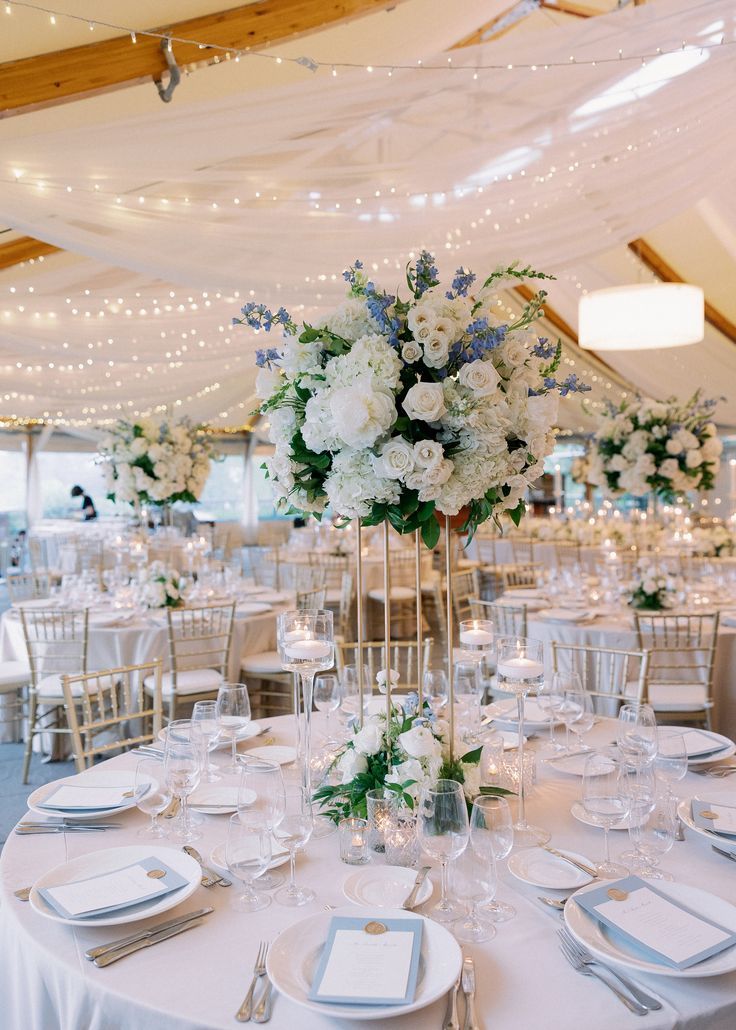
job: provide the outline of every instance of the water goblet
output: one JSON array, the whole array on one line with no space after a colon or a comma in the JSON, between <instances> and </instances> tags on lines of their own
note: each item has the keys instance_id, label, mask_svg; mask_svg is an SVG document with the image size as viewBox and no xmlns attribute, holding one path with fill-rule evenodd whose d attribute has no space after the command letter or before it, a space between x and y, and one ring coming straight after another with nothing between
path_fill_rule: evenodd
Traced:
<instances>
[{"instance_id":1,"label":"water goblet","mask_svg":"<svg viewBox=\"0 0 736 1030\"><path fill-rule=\"evenodd\" d=\"M583 693L582 681L579 674L573 672L565 673L555 673L556 683L555 689L560 700L556 707L556 715L565 726L565 740L564 751L568 754L572 750L570 744L570 730L572 725L581 714L581 710L577 700Z\"/></svg>"},{"instance_id":2,"label":"water goblet","mask_svg":"<svg viewBox=\"0 0 736 1030\"><path fill-rule=\"evenodd\" d=\"M519 804L517 821L513 828L515 841L519 847L531 846L546 843L551 836L548 830L527 823L525 810L526 790L523 773L524 767L524 720L525 698L533 689L536 693L544 681L543 644L539 641L528 638L509 636L498 640L497 681L499 689L514 694L517 699L519 744L517 753L519 773Z\"/></svg>"},{"instance_id":3,"label":"water goblet","mask_svg":"<svg viewBox=\"0 0 736 1030\"><path fill-rule=\"evenodd\" d=\"M595 723L595 715L592 697L586 689L570 689L565 691L564 700L565 705L573 712L573 718L566 725L577 737L576 746L578 751L585 752L592 750L583 740L583 735L591 731Z\"/></svg>"},{"instance_id":4,"label":"water goblet","mask_svg":"<svg viewBox=\"0 0 736 1030\"><path fill-rule=\"evenodd\" d=\"M172 799L172 795L166 780L164 766L158 758L143 758L137 764L135 773L134 794L138 809L150 817L150 823L138 831L138 836L150 838L159 838L167 836L167 832L161 824L158 817L169 805Z\"/></svg>"},{"instance_id":5,"label":"water goblet","mask_svg":"<svg viewBox=\"0 0 736 1030\"><path fill-rule=\"evenodd\" d=\"M505 798L491 795L480 795L474 800L470 820L470 849L482 856L491 855L495 862L497 872L499 862L508 857L512 849L514 840L513 822L510 807ZM506 921L517 915L515 910L510 904L494 899L483 905L483 910L489 914L494 923Z\"/></svg>"},{"instance_id":6,"label":"water goblet","mask_svg":"<svg viewBox=\"0 0 736 1030\"><path fill-rule=\"evenodd\" d=\"M275 894L276 901L283 905L292 907L301 906L310 902L316 897L315 892L309 888L298 886L296 882L295 869L297 851L304 848L312 835L313 827L313 819L311 795L304 787L285 786L283 794L283 808L274 825L274 836L288 848L290 861L290 874L289 883Z\"/></svg>"},{"instance_id":7,"label":"water goblet","mask_svg":"<svg viewBox=\"0 0 736 1030\"><path fill-rule=\"evenodd\" d=\"M238 813L246 820L254 813L263 821L272 835L276 823L282 814L284 805L284 782L281 768L278 764L261 760L250 760L246 758L242 765L238 796ZM259 885L267 891L283 883L283 877L268 870L259 879Z\"/></svg>"},{"instance_id":8,"label":"water goblet","mask_svg":"<svg viewBox=\"0 0 736 1030\"><path fill-rule=\"evenodd\" d=\"M217 745L220 730L217 713L217 702L213 700L196 701L193 707L191 720L192 724L192 738L199 744L202 753L203 769L203 782L208 783L218 782L221 778L216 765L210 761L210 754Z\"/></svg>"},{"instance_id":9,"label":"water goblet","mask_svg":"<svg viewBox=\"0 0 736 1030\"><path fill-rule=\"evenodd\" d=\"M422 688L424 698L428 701L434 715L439 717L447 704L448 696L448 682L447 675L444 669L424 669Z\"/></svg>"},{"instance_id":10,"label":"water goblet","mask_svg":"<svg viewBox=\"0 0 736 1030\"><path fill-rule=\"evenodd\" d=\"M673 787L685 777L688 771L688 757L685 737L683 733L674 728L658 727L658 752L654 764L656 777L666 784L666 788L670 795L676 799Z\"/></svg>"},{"instance_id":11,"label":"water goblet","mask_svg":"<svg viewBox=\"0 0 736 1030\"><path fill-rule=\"evenodd\" d=\"M331 715L339 708L341 701L341 688L339 679L337 675L332 674L317 676L314 686L314 703L318 711L326 713L325 736L325 743L334 745L336 741L331 737Z\"/></svg>"},{"instance_id":12,"label":"water goblet","mask_svg":"<svg viewBox=\"0 0 736 1030\"><path fill-rule=\"evenodd\" d=\"M604 860L596 865L597 875L605 879L612 879L627 875L626 867L612 862L610 857L609 830L629 812L630 802L621 783L622 766L618 760L606 754L593 752L586 760L584 768L582 802L586 813L596 824L604 829Z\"/></svg>"},{"instance_id":13,"label":"water goblet","mask_svg":"<svg viewBox=\"0 0 736 1030\"><path fill-rule=\"evenodd\" d=\"M552 677L545 677L538 689L537 696L537 703L549 720L549 736L542 749L543 754L552 756L561 754L565 749L564 745L556 741L555 724L564 701L564 679L560 673L554 673Z\"/></svg>"},{"instance_id":14,"label":"water goblet","mask_svg":"<svg viewBox=\"0 0 736 1030\"><path fill-rule=\"evenodd\" d=\"M197 748L193 742L168 738L166 746L164 763L166 782L170 791L181 802L181 812L179 826L172 829L171 836L182 843L190 843L201 838L202 834L192 826L189 815L188 798L199 785L200 777L200 758Z\"/></svg>"},{"instance_id":15,"label":"water goblet","mask_svg":"<svg viewBox=\"0 0 736 1030\"><path fill-rule=\"evenodd\" d=\"M468 814L462 785L452 780L439 779L433 787L423 788L419 799L417 821L417 834L423 850L431 857L439 861L441 866L441 898L429 914L438 922L449 922L458 917L458 907L448 898L448 863L461 855L467 847L469 836Z\"/></svg>"},{"instance_id":16,"label":"water goblet","mask_svg":"<svg viewBox=\"0 0 736 1030\"><path fill-rule=\"evenodd\" d=\"M450 883L454 896L466 904L466 913L452 923L452 932L459 941L469 943L478 943L490 940L495 936L496 931L492 922L481 915L481 906L486 906L494 899L497 881L495 860L492 851L486 849L480 853L469 847L453 861L450 873Z\"/></svg>"},{"instance_id":17,"label":"water goblet","mask_svg":"<svg viewBox=\"0 0 736 1030\"><path fill-rule=\"evenodd\" d=\"M224 771L231 775L239 775L240 768L237 762L237 755L236 750L238 734L251 720L251 709L247 686L243 684L224 683L219 687L216 703L217 718L220 734L231 741L231 761Z\"/></svg>"},{"instance_id":18,"label":"water goblet","mask_svg":"<svg viewBox=\"0 0 736 1030\"><path fill-rule=\"evenodd\" d=\"M619 750L627 762L638 764L651 764L657 756L658 742L656 716L650 705L632 703L622 705L618 715L617 742Z\"/></svg>"},{"instance_id":19,"label":"water goblet","mask_svg":"<svg viewBox=\"0 0 736 1030\"><path fill-rule=\"evenodd\" d=\"M629 836L635 850L631 858L632 872L642 877L652 879L673 880L672 875L658 868L661 858L670 851L674 843L677 823L676 800L670 793L664 792L656 796L639 818L631 819L629 827Z\"/></svg>"},{"instance_id":20,"label":"water goblet","mask_svg":"<svg viewBox=\"0 0 736 1030\"><path fill-rule=\"evenodd\" d=\"M244 891L231 902L231 906L242 912L256 912L271 905L271 899L268 894L256 892L254 882L261 878L270 863L272 855L272 845L271 834L264 822L256 817L251 816L243 820L238 812L230 817L225 851L227 867L231 874L242 882Z\"/></svg>"}]
</instances>

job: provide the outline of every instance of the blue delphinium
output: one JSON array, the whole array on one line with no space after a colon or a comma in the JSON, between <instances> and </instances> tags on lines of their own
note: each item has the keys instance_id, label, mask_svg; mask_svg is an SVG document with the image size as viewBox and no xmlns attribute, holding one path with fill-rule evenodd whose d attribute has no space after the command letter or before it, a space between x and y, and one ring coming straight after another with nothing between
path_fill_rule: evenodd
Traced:
<instances>
[{"instance_id":1,"label":"blue delphinium","mask_svg":"<svg viewBox=\"0 0 736 1030\"><path fill-rule=\"evenodd\" d=\"M469 289L476 279L476 275L462 267L457 269L452 284L451 290L447 291L446 295L447 299L451 300L461 296L466 297Z\"/></svg>"},{"instance_id":2,"label":"blue delphinium","mask_svg":"<svg viewBox=\"0 0 736 1030\"><path fill-rule=\"evenodd\" d=\"M546 361L554 357L557 349L557 344L549 342L548 338L539 337L537 342L532 349L532 353L534 356Z\"/></svg>"},{"instance_id":3,"label":"blue delphinium","mask_svg":"<svg viewBox=\"0 0 736 1030\"><path fill-rule=\"evenodd\" d=\"M416 262L414 273L409 268L408 277L413 286L415 297L419 298L431 287L438 285L439 280L434 255L425 250L422 250Z\"/></svg>"},{"instance_id":4,"label":"blue delphinium","mask_svg":"<svg viewBox=\"0 0 736 1030\"><path fill-rule=\"evenodd\" d=\"M278 360L280 356L280 352L275 348L270 348L266 349L258 349L256 352L256 367L263 367Z\"/></svg>"},{"instance_id":5,"label":"blue delphinium","mask_svg":"<svg viewBox=\"0 0 736 1030\"><path fill-rule=\"evenodd\" d=\"M297 328L286 309L281 306L275 314L263 304L258 304L254 302L247 302L241 310L242 318L233 318L233 325L240 324L247 324L252 328L269 332L276 326L281 326L286 333L294 334Z\"/></svg>"},{"instance_id":6,"label":"blue delphinium","mask_svg":"<svg viewBox=\"0 0 736 1030\"><path fill-rule=\"evenodd\" d=\"M449 353L450 365L460 365L482 358L488 352L497 348L504 342L508 329L508 325L490 326L486 317L474 320L466 329L463 338L451 347Z\"/></svg>"},{"instance_id":7,"label":"blue delphinium","mask_svg":"<svg viewBox=\"0 0 736 1030\"><path fill-rule=\"evenodd\" d=\"M401 321L397 316L388 314L388 310L396 301L396 296L378 292L373 282L369 281L365 285L366 306L371 316L378 324L382 332L388 336L388 342L397 349L400 345L399 334L402 327Z\"/></svg>"}]
</instances>

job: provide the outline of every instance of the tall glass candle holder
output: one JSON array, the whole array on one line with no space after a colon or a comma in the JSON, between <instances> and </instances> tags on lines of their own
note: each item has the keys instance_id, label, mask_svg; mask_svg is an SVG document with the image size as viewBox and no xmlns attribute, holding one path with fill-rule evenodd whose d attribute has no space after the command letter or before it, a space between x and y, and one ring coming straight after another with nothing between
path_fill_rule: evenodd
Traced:
<instances>
[{"instance_id":1,"label":"tall glass candle holder","mask_svg":"<svg viewBox=\"0 0 736 1030\"><path fill-rule=\"evenodd\" d=\"M519 772L519 796L518 819L514 827L514 840L521 847L546 843L551 836L548 831L527 822L525 810L524 755L524 730L525 698L533 691L538 691L544 680L543 647L542 641L521 637L503 637L498 640L497 653L497 683L500 690L514 694L517 699L519 744L517 753Z\"/></svg>"},{"instance_id":2,"label":"tall glass candle holder","mask_svg":"<svg viewBox=\"0 0 736 1030\"><path fill-rule=\"evenodd\" d=\"M397 800L395 794L382 788L376 788L366 792L366 800L369 830L369 839L371 850L377 854L384 854L386 849L385 836L397 807Z\"/></svg>"}]
</instances>

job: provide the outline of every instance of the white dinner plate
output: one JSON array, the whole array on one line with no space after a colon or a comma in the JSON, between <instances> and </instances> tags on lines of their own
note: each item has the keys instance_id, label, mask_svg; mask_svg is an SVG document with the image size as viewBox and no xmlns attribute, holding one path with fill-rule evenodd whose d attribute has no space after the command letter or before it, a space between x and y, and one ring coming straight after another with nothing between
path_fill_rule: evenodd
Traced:
<instances>
[{"instance_id":1,"label":"white dinner plate","mask_svg":"<svg viewBox=\"0 0 736 1030\"><path fill-rule=\"evenodd\" d=\"M602 830L601 825L593 821L586 811L582 803L578 801L573 804L571 808L571 813L574 818L581 823ZM631 816L627 815L611 826L610 829L615 830L628 830Z\"/></svg>"},{"instance_id":2,"label":"white dinner plate","mask_svg":"<svg viewBox=\"0 0 736 1030\"><path fill-rule=\"evenodd\" d=\"M234 814L238 809L238 798L240 797L244 805L250 805L256 798L255 791L245 790L240 795L238 786L220 785L216 784L204 784L197 788L188 799L188 804L190 808L203 814L222 815Z\"/></svg>"},{"instance_id":3,"label":"white dinner plate","mask_svg":"<svg viewBox=\"0 0 736 1030\"><path fill-rule=\"evenodd\" d=\"M688 766L708 765L732 757L736 752L736 744L729 738L711 731L703 730L697 731L712 739L715 745L720 745L720 750L688 758ZM666 725L667 733L687 732L692 727L679 727Z\"/></svg>"},{"instance_id":4,"label":"white dinner plate","mask_svg":"<svg viewBox=\"0 0 736 1030\"><path fill-rule=\"evenodd\" d=\"M226 842L222 842L213 848L210 854L210 861L214 866L225 874L229 873L226 857ZM279 853L272 860L267 868L271 870L281 866L289 861L289 851L284 849L283 853ZM274 838L272 838L272 854L275 849L282 849L283 845ZM255 882L256 888L258 884L257 878Z\"/></svg>"},{"instance_id":5,"label":"white dinner plate","mask_svg":"<svg viewBox=\"0 0 736 1030\"><path fill-rule=\"evenodd\" d=\"M57 598L35 598L26 600L14 602L12 607L16 609L24 608L29 610L40 609L55 609L59 607Z\"/></svg>"},{"instance_id":6,"label":"white dinner plate","mask_svg":"<svg viewBox=\"0 0 736 1030\"><path fill-rule=\"evenodd\" d=\"M536 588L515 587L509 588L504 592L503 597L507 598L526 599L546 599L546 593Z\"/></svg>"},{"instance_id":7,"label":"white dinner plate","mask_svg":"<svg viewBox=\"0 0 736 1030\"><path fill-rule=\"evenodd\" d=\"M237 731L237 742L239 743L257 736L261 733L262 729L260 722L252 721ZM214 750L231 749L231 739L229 736L221 739L215 745ZM165 743L166 739L166 728L162 728L158 734L158 739Z\"/></svg>"},{"instance_id":8,"label":"white dinner plate","mask_svg":"<svg viewBox=\"0 0 736 1030\"><path fill-rule=\"evenodd\" d=\"M505 698L483 708L484 715L492 716L494 727L501 729L518 730L517 707L516 698ZM524 710L525 716L524 727L527 732L532 733L549 729L550 718L548 712L542 709L538 702L532 698L526 698ZM555 725L560 725L559 720L555 720Z\"/></svg>"},{"instance_id":9,"label":"white dinner plate","mask_svg":"<svg viewBox=\"0 0 736 1030\"><path fill-rule=\"evenodd\" d=\"M343 892L348 900L354 904L370 908L399 908L412 890L417 874L417 870L398 866L388 865L362 868L351 873L343 883ZM424 904L433 894L433 883L428 875L418 893L416 905Z\"/></svg>"},{"instance_id":10,"label":"white dinner plate","mask_svg":"<svg viewBox=\"0 0 736 1030\"><path fill-rule=\"evenodd\" d=\"M236 615L254 615L272 611L273 607L271 603L257 601L251 602L243 602L238 604L235 609Z\"/></svg>"},{"instance_id":11,"label":"white dinner plate","mask_svg":"<svg viewBox=\"0 0 736 1030\"><path fill-rule=\"evenodd\" d=\"M446 928L420 915L399 910L380 910L383 918L402 918L423 919L423 930L418 978L414 1001L404 1005L353 1005L311 1001L308 996L327 937L331 920L335 916L355 917L355 907L346 907L330 912L323 912L310 915L283 930L270 947L267 959L267 972L277 990L296 1004L327 1017L349 1020L383 1020L417 1011L431 1004L450 990L459 976L462 960L461 948Z\"/></svg>"},{"instance_id":12,"label":"white dinner plate","mask_svg":"<svg viewBox=\"0 0 736 1030\"><path fill-rule=\"evenodd\" d=\"M579 754L574 754L570 756L553 757L549 760L545 761L545 769L573 776L582 777L584 773L586 761L590 755L596 753L594 748L589 751Z\"/></svg>"},{"instance_id":13,"label":"white dinner plate","mask_svg":"<svg viewBox=\"0 0 736 1030\"><path fill-rule=\"evenodd\" d=\"M280 765L287 765L293 763L296 759L297 753L295 748L287 746L269 745L253 748L248 750L247 755L252 756Z\"/></svg>"},{"instance_id":14,"label":"white dinner plate","mask_svg":"<svg viewBox=\"0 0 736 1030\"><path fill-rule=\"evenodd\" d=\"M171 909L191 896L200 884L202 873L198 863L178 848L151 844L132 845L91 852L58 866L39 878L32 887L29 899L32 908L41 915L54 921L71 925L90 927L124 924L151 917ZM162 896L129 908L85 918L67 918L60 915L39 893L40 888L48 888L115 871L152 856L185 878L187 884Z\"/></svg>"},{"instance_id":15,"label":"white dinner plate","mask_svg":"<svg viewBox=\"0 0 736 1030\"><path fill-rule=\"evenodd\" d=\"M510 856L507 869L520 881L534 886L551 889L567 889L578 888L591 882L594 878L571 864L547 852L541 848L524 848ZM592 867L594 863L587 857L569 850L557 849L564 853Z\"/></svg>"},{"instance_id":16,"label":"white dinner plate","mask_svg":"<svg viewBox=\"0 0 736 1030\"><path fill-rule=\"evenodd\" d=\"M546 621L565 623L577 623L587 621L592 617L593 613L585 608L581 609L557 608L545 608L538 611L535 617Z\"/></svg>"},{"instance_id":17,"label":"white dinner plate","mask_svg":"<svg viewBox=\"0 0 736 1030\"><path fill-rule=\"evenodd\" d=\"M641 951L610 928L604 926L575 903L575 895L571 895L565 906L564 913L565 922L572 935L586 947L592 954L604 962L645 973L671 977L688 978L715 976L736 970L736 945L693 966L682 971L644 957ZM697 913L736 933L736 907L722 898L703 890L687 885L658 880L656 884L657 889ZM576 895L601 886L599 882L582 888Z\"/></svg>"},{"instance_id":18,"label":"white dinner plate","mask_svg":"<svg viewBox=\"0 0 736 1030\"><path fill-rule=\"evenodd\" d=\"M499 730L501 729L495 731L502 737L504 744L504 751L508 750L517 749L519 745L519 737L518 730ZM529 739L524 735L524 744Z\"/></svg>"},{"instance_id":19,"label":"white dinner plate","mask_svg":"<svg viewBox=\"0 0 736 1030\"><path fill-rule=\"evenodd\" d=\"M678 816L685 825L694 832L701 835L711 842L726 847L735 843L734 838L718 834L696 824L692 817L691 803L694 798L716 804L720 803L733 807L736 797L736 792L733 787L710 787L706 779L702 789L693 797L681 800L677 807Z\"/></svg>"},{"instance_id":20,"label":"white dinner plate","mask_svg":"<svg viewBox=\"0 0 736 1030\"><path fill-rule=\"evenodd\" d=\"M65 809L40 807L42 802L53 793L63 784L109 787L124 785L132 791L135 785L135 775L128 770L93 769L85 772L43 784L30 794L27 800L27 805L29 810L48 819L98 820L115 815L136 807L136 800L132 797L119 806L97 809ZM149 784L153 782L150 777L145 777Z\"/></svg>"}]
</instances>

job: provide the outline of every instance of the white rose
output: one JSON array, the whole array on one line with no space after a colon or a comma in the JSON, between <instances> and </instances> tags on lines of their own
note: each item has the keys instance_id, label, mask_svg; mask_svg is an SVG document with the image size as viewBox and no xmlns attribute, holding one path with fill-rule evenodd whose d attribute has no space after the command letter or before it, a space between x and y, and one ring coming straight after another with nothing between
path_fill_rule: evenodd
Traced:
<instances>
[{"instance_id":1,"label":"white rose","mask_svg":"<svg viewBox=\"0 0 736 1030\"><path fill-rule=\"evenodd\" d=\"M699 467L703 462L703 457L699 447L695 447L687 451L685 457L685 463L687 468L692 469Z\"/></svg>"},{"instance_id":2,"label":"white rose","mask_svg":"<svg viewBox=\"0 0 736 1030\"><path fill-rule=\"evenodd\" d=\"M679 474L680 470L678 461L674 457L666 460L659 466L658 472L661 477L669 479L673 479Z\"/></svg>"},{"instance_id":3,"label":"white rose","mask_svg":"<svg viewBox=\"0 0 736 1030\"><path fill-rule=\"evenodd\" d=\"M707 436L704 441L701 449L704 460L709 461L713 461L721 456L723 449L723 443L719 438L712 436Z\"/></svg>"},{"instance_id":4,"label":"white rose","mask_svg":"<svg viewBox=\"0 0 736 1030\"><path fill-rule=\"evenodd\" d=\"M404 410L410 419L431 422L438 421L446 412L444 401L442 383L429 383L420 381L410 388L402 404Z\"/></svg>"},{"instance_id":5,"label":"white rose","mask_svg":"<svg viewBox=\"0 0 736 1030\"><path fill-rule=\"evenodd\" d=\"M415 443L413 451L415 464L420 468L429 468L443 461L444 455L443 447L439 442L431 440L423 440Z\"/></svg>"},{"instance_id":6,"label":"white rose","mask_svg":"<svg viewBox=\"0 0 736 1030\"><path fill-rule=\"evenodd\" d=\"M454 466L452 461L444 459L440 462L432 465L425 469L423 476L423 483L430 485L440 485L446 482L451 476Z\"/></svg>"},{"instance_id":7,"label":"white rose","mask_svg":"<svg viewBox=\"0 0 736 1030\"><path fill-rule=\"evenodd\" d=\"M613 472L624 472L629 466L629 461L620 453L612 456L607 463L607 468Z\"/></svg>"},{"instance_id":8,"label":"white rose","mask_svg":"<svg viewBox=\"0 0 736 1030\"><path fill-rule=\"evenodd\" d=\"M438 752L441 752L441 746L427 726L414 726L413 728L399 735L398 740L399 744L410 757L418 759L437 756Z\"/></svg>"},{"instance_id":9,"label":"white rose","mask_svg":"<svg viewBox=\"0 0 736 1030\"><path fill-rule=\"evenodd\" d=\"M433 332L424 340L423 349L424 355L423 359L426 366L432 368L440 368L447 364L449 351L449 345L445 336Z\"/></svg>"},{"instance_id":10,"label":"white rose","mask_svg":"<svg viewBox=\"0 0 736 1030\"><path fill-rule=\"evenodd\" d=\"M410 364L419 360L422 356L422 349L415 341L409 341L403 345L401 355L405 363Z\"/></svg>"},{"instance_id":11,"label":"white rose","mask_svg":"<svg viewBox=\"0 0 736 1030\"><path fill-rule=\"evenodd\" d=\"M401 480L414 469L415 463L414 448L402 437L396 437L382 445L379 456L373 457L373 467L377 477Z\"/></svg>"},{"instance_id":12,"label":"white rose","mask_svg":"<svg viewBox=\"0 0 736 1030\"><path fill-rule=\"evenodd\" d=\"M675 437L668 440L665 445L667 453L674 456L679 454L683 451L683 446L680 440Z\"/></svg>"},{"instance_id":13,"label":"white rose","mask_svg":"<svg viewBox=\"0 0 736 1030\"><path fill-rule=\"evenodd\" d=\"M500 381L500 377L491 361L476 360L465 364L461 367L458 377L460 384L470 389L479 396L488 396L495 392Z\"/></svg>"},{"instance_id":14,"label":"white rose","mask_svg":"<svg viewBox=\"0 0 736 1030\"><path fill-rule=\"evenodd\" d=\"M255 386L256 394L259 399L264 401L269 399L280 388L282 377L280 371L263 365L257 372Z\"/></svg>"},{"instance_id":15,"label":"white rose","mask_svg":"<svg viewBox=\"0 0 736 1030\"><path fill-rule=\"evenodd\" d=\"M657 585L654 579L648 578L643 580L642 585L642 589L645 593L650 595L653 594L657 591Z\"/></svg>"},{"instance_id":16,"label":"white rose","mask_svg":"<svg viewBox=\"0 0 736 1030\"><path fill-rule=\"evenodd\" d=\"M372 722L366 722L362 729L357 733L353 739L353 744L355 749L360 755L371 756L377 753L381 748L383 737L383 731L379 724Z\"/></svg>"},{"instance_id":17,"label":"white rose","mask_svg":"<svg viewBox=\"0 0 736 1030\"><path fill-rule=\"evenodd\" d=\"M339 760L337 767L342 776L342 784L346 784L353 780L356 776L367 771L368 767L368 763L365 756L352 749L347 749Z\"/></svg>"},{"instance_id":18,"label":"white rose","mask_svg":"<svg viewBox=\"0 0 736 1030\"><path fill-rule=\"evenodd\" d=\"M375 388L371 377L357 377L353 386L339 388L333 391L330 398L330 409L334 420L335 434L348 446L356 448L372 447L378 437L388 430L395 419L396 413L393 397L390 393Z\"/></svg>"}]
</instances>

